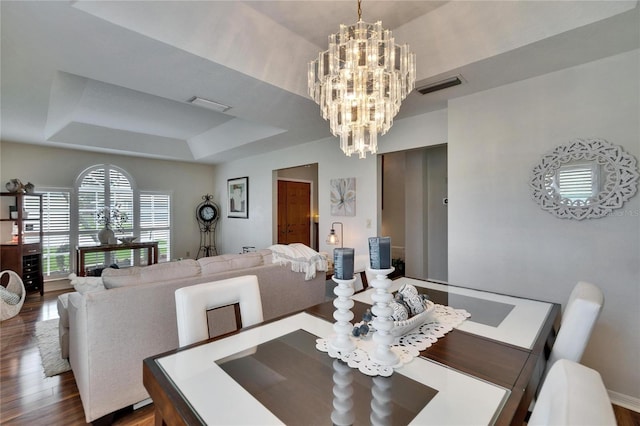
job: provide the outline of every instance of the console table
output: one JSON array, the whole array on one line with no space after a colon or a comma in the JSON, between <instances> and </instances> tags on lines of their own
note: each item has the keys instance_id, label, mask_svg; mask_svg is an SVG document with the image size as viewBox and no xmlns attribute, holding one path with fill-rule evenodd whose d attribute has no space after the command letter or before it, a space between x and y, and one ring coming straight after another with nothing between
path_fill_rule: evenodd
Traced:
<instances>
[{"instance_id":1,"label":"console table","mask_svg":"<svg viewBox=\"0 0 640 426\"><path fill-rule=\"evenodd\" d=\"M77 276L86 276L85 267L85 257L87 253L120 251L125 250L147 249L147 265L158 263L158 242L134 242L126 244L108 244L97 246L78 246L76 249L76 254Z\"/></svg>"}]
</instances>

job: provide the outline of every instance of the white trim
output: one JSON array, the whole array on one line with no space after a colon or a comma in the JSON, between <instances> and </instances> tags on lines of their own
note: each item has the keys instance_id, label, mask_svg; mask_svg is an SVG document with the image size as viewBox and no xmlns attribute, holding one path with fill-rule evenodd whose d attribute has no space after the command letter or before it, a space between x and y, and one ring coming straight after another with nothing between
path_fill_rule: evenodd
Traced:
<instances>
[{"instance_id":1,"label":"white trim","mask_svg":"<svg viewBox=\"0 0 640 426\"><path fill-rule=\"evenodd\" d=\"M633 411L640 413L640 398L636 398L631 396L620 393L614 391L608 390L608 394L613 405L614 404Z\"/></svg>"}]
</instances>

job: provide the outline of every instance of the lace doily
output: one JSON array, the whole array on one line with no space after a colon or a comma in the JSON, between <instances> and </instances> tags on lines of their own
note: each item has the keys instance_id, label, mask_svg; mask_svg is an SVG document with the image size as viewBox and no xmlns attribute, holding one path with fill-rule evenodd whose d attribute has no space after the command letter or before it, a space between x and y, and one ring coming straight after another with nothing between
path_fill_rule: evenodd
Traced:
<instances>
[{"instance_id":1,"label":"lace doily","mask_svg":"<svg viewBox=\"0 0 640 426\"><path fill-rule=\"evenodd\" d=\"M371 336L376 331L374 330L365 337L351 337L356 344L356 349L348 353L342 353L331 348L328 339L316 339L316 349L328 353L330 357L342 360L350 367L357 369L364 374L371 376L378 376L388 377L393 373L393 369L399 367L411 361L423 351L471 316L466 310L436 304L434 311L431 315L431 319L420 325L406 334L395 338L390 349L398 355L399 363L394 366L383 366L371 360L370 355L376 348Z\"/></svg>"}]
</instances>

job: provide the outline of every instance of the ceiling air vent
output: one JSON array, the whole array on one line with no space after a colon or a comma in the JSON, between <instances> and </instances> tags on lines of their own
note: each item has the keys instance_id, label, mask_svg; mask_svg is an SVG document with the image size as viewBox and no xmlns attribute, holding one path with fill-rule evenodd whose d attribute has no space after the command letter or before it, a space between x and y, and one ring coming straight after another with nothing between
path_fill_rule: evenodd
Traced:
<instances>
[{"instance_id":1,"label":"ceiling air vent","mask_svg":"<svg viewBox=\"0 0 640 426\"><path fill-rule=\"evenodd\" d=\"M416 89L419 92L424 95L425 94L441 90L462 84L462 80L459 76L455 76L440 81L423 86Z\"/></svg>"},{"instance_id":2,"label":"ceiling air vent","mask_svg":"<svg viewBox=\"0 0 640 426\"><path fill-rule=\"evenodd\" d=\"M220 112L224 112L230 109L232 107L217 102L202 98L195 96L190 99L186 102L205 108Z\"/></svg>"}]
</instances>

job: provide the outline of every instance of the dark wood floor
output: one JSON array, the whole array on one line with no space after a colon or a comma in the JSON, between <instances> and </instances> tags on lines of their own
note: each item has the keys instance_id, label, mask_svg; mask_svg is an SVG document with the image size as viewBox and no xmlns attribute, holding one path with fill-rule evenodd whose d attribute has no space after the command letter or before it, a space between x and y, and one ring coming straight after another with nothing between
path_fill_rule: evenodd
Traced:
<instances>
[{"instance_id":1,"label":"dark wood floor","mask_svg":"<svg viewBox=\"0 0 640 426\"><path fill-rule=\"evenodd\" d=\"M28 295L20 315L0 323L0 425L85 425L84 413L72 371L57 376L46 378L43 373L40 355L35 340L35 322L58 317L56 299L61 292L46 292L43 297L36 293ZM152 404L132 412L121 415L115 420L114 425L154 425L153 408ZM614 405L618 426L640 426L640 414Z\"/></svg>"}]
</instances>

